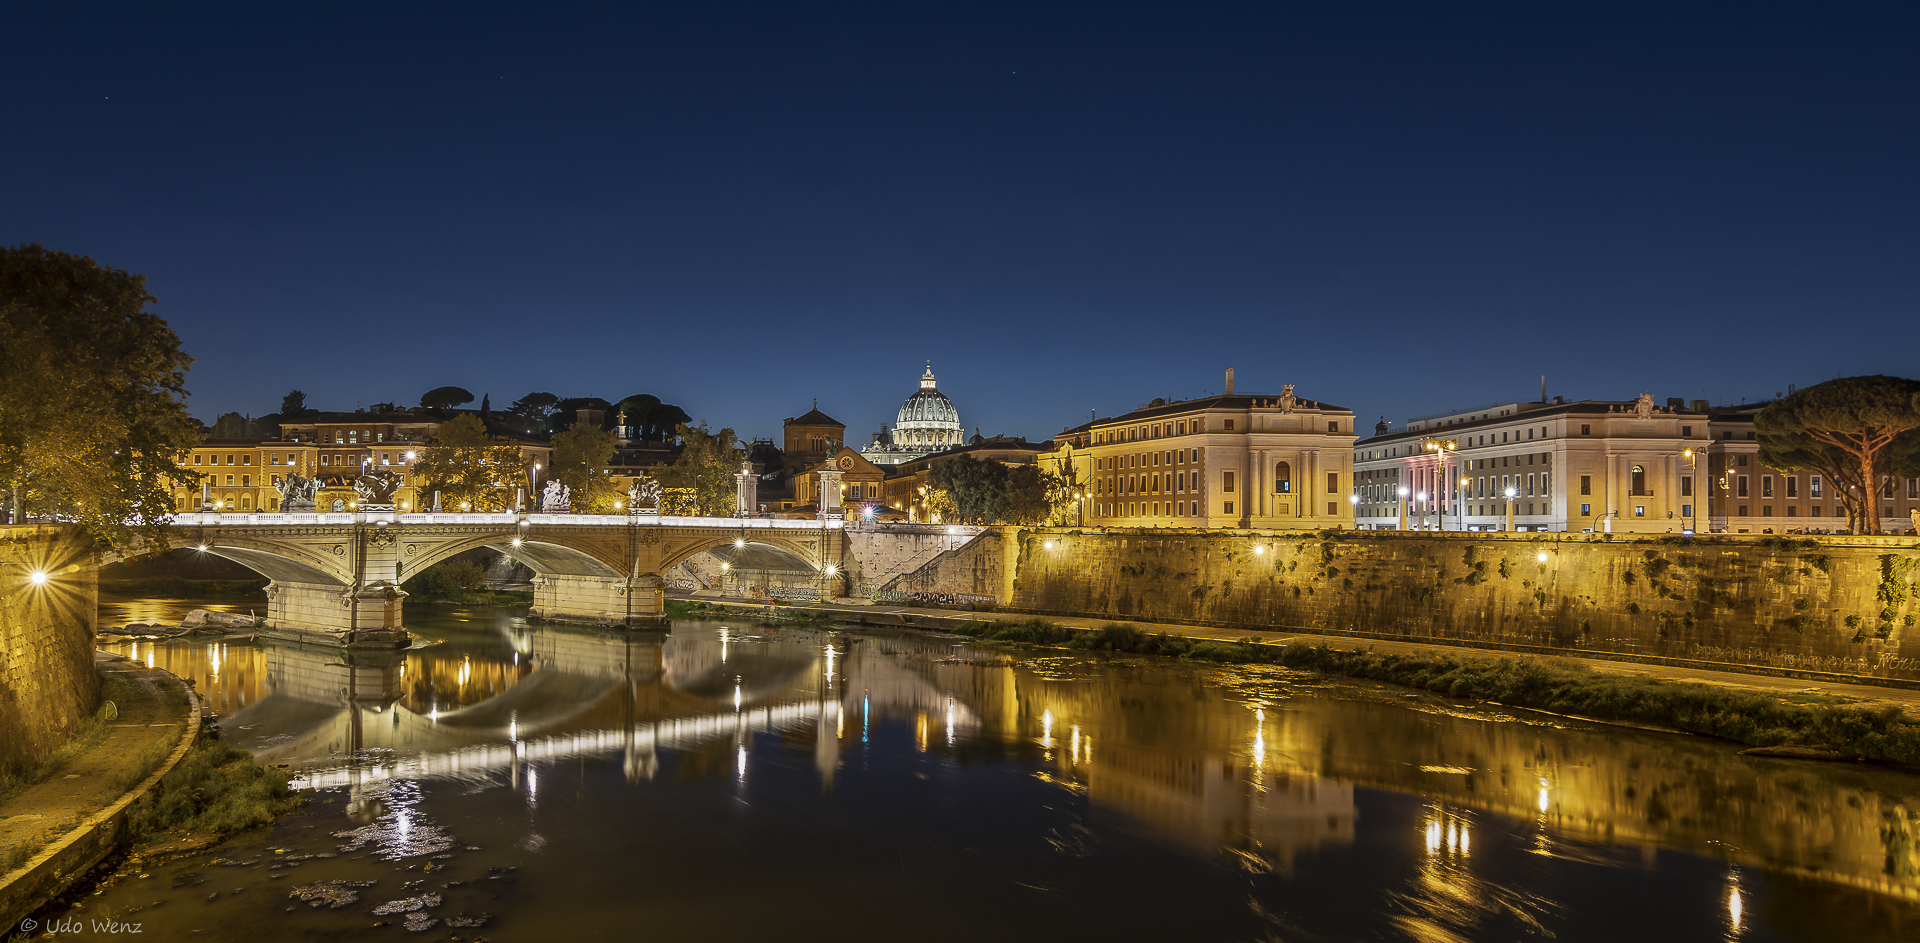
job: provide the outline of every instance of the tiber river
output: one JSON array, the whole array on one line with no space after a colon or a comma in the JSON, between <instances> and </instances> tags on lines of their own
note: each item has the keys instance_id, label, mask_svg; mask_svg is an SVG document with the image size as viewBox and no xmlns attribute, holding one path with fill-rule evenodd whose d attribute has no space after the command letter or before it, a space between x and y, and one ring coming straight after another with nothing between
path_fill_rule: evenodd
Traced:
<instances>
[{"instance_id":1,"label":"tiber river","mask_svg":"<svg viewBox=\"0 0 1920 943\"><path fill-rule=\"evenodd\" d=\"M718 621L681 621L668 632L617 633L531 622L519 611L416 606L406 616L424 647L384 657L274 644L119 643L111 648L193 679L232 742L292 771L314 801L276 826L116 884L75 914L141 923L143 940L283 941L360 939L565 940L1206 940L1339 941L1920 940L1920 776L1873 768L1744 758L1728 743L1579 723L1289 672L980 647L952 637ZM104 599L102 623L177 618L197 602Z\"/></svg>"}]
</instances>

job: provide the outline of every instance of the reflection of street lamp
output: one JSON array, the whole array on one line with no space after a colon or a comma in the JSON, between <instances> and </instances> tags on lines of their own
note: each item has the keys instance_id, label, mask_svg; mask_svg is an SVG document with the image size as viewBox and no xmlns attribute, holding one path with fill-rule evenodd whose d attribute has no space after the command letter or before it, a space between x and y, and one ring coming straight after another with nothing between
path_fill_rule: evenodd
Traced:
<instances>
[{"instance_id":1,"label":"reflection of street lamp","mask_svg":"<svg viewBox=\"0 0 1920 943\"><path fill-rule=\"evenodd\" d=\"M1424 450L1435 453L1440 456L1441 473L1437 481L1444 485L1450 477L1448 456L1459 448L1457 440L1451 439L1428 438L1421 443ZM1436 493L1438 504L1437 509L1439 530L1444 531L1444 509L1446 501L1443 493ZM1456 492L1455 499L1457 504L1458 497Z\"/></svg>"},{"instance_id":2,"label":"reflection of street lamp","mask_svg":"<svg viewBox=\"0 0 1920 943\"><path fill-rule=\"evenodd\" d=\"M1509 532L1514 532L1514 499L1517 495L1517 489L1509 487L1504 492L1507 502L1507 526L1506 530Z\"/></svg>"}]
</instances>

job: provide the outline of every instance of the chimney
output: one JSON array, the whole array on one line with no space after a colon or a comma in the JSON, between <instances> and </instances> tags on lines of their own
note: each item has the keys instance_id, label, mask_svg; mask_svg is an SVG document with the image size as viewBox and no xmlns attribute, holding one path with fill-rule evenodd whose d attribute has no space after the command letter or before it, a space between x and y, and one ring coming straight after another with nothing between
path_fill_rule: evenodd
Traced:
<instances>
[{"instance_id":1,"label":"chimney","mask_svg":"<svg viewBox=\"0 0 1920 943\"><path fill-rule=\"evenodd\" d=\"M1235 391L1235 373L1234 368L1226 368L1225 377L1225 389L1224 391L1226 395L1233 395Z\"/></svg>"},{"instance_id":2,"label":"chimney","mask_svg":"<svg viewBox=\"0 0 1920 943\"><path fill-rule=\"evenodd\" d=\"M1546 375L1541 375L1541 402L1544 404L1548 402L1546 379Z\"/></svg>"}]
</instances>

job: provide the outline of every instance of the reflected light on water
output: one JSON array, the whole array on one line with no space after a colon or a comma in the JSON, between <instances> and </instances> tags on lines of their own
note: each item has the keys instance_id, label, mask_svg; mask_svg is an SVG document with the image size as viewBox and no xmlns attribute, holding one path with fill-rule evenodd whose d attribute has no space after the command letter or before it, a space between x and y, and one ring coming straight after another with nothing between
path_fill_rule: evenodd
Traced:
<instances>
[{"instance_id":1,"label":"reflected light on water","mask_svg":"<svg viewBox=\"0 0 1920 943\"><path fill-rule=\"evenodd\" d=\"M1042 748L1050 751L1054 743L1051 733L1054 722L1053 712L1049 709L1044 711L1042 716L1043 730L1039 743Z\"/></svg>"},{"instance_id":2,"label":"reflected light on water","mask_svg":"<svg viewBox=\"0 0 1920 943\"><path fill-rule=\"evenodd\" d=\"M748 755L746 745L742 745L738 748L737 755L737 777L743 782L746 776Z\"/></svg>"},{"instance_id":3,"label":"reflected light on water","mask_svg":"<svg viewBox=\"0 0 1920 943\"><path fill-rule=\"evenodd\" d=\"M946 708L946 742L948 746L953 746L955 742L955 711L953 699L949 696Z\"/></svg>"},{"instance_id":4,"label":"reflected light on water","mask_svg":"<svg viewBox=\"0 0 1920 943\"><path fill-rule=\"evenodd\" d=\"M1540 812L1544 813L1548 811L1550 803L1549 784L1545 778L1539 779L1539 787L1537 799L1537 805Z\"/></svg>"},{"instance_id":5,"label":"reflected light on water","mask_svg":"<svg viewBox=\"0 0 1920 943\"><path fill-rule=\"evenodd\" d=\"M837 653L831 644L825 647L826 667L825 679L828 685L831 685L834 679L835 661Z\"/></svg>"}]
</instances>

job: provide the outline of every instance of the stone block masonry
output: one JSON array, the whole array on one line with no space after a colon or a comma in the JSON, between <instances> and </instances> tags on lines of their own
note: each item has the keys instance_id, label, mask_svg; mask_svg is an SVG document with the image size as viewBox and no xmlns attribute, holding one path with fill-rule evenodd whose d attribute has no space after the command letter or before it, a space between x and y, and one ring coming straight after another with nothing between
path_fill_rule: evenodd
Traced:
<instances>
[{"instance_id":1,"label":"stone block masonry","mask_svg":"<svg viewBox=\"0 0 1920 943\"><path fill-rule=\"evenodd\" d=\"M1249 635L1295 630L1529 651L1703 664L1724 669L1828 675L1907 686L1920 684L1920 584L1920 544L1909 538L1699 538L1601 538L1597 535L1336 533L1008 528L1006 607L1030 612L1245 628ZM951 590L985 592L993 579L982 563L978 580L946 577Z\"/></svg>"},{"instance_id":2,"label":"stone block masonry","mask_svg":"<svg viewBox=\"0 0 1920 943\"><path fill-rule=\"evenodd\" d=\"M90 544L76 529L57 525L0 525L0 769L38 761L67 741L93 712L98 696L98 678L93 666L93 642L97 625L97 571L90 564ZM36 572L47 575L44 583L35 583L31 577Z\"/></svg>"}]
</instances>

